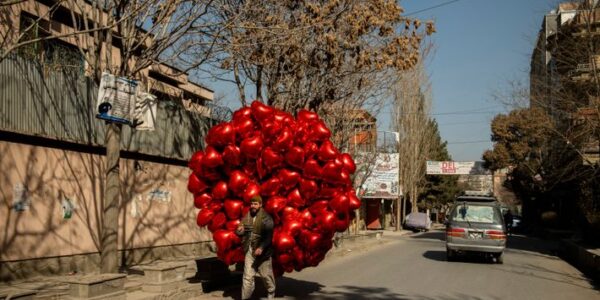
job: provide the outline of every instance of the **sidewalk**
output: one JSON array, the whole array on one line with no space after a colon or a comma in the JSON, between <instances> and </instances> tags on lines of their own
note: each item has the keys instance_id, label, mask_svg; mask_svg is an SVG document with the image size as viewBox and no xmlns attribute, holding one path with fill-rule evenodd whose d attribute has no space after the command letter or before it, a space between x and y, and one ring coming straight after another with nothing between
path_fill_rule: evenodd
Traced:
<instances>
[{"instance_id":1,"label":"sidewalk","mask_svg":"<svg viewBox=\"0 0 600 300\"><path fill-rule=\"evenodd\" d=\"M169 261L158 261L151 264L131 267L126 274L114 274L105 276L96 274L77 274L61 276L52 276L38 277L17 281L0 283L0 300L9 299L144 299L215 299L215 297L223 297L224 289L237 289L241 283L241 271L234 271L234 266L230 266L228 271L221 268L227 268L215 259L208 259L207 267L211 269L217 279L211 281L199 279L197 267L198 263L195 258L190 257ZM398 237L413 233L409 231L362 231L357 234L343 234L336 240L334 248L327 253L326 260L364 251L388 243Z\"/></svg>"}]
</instances>

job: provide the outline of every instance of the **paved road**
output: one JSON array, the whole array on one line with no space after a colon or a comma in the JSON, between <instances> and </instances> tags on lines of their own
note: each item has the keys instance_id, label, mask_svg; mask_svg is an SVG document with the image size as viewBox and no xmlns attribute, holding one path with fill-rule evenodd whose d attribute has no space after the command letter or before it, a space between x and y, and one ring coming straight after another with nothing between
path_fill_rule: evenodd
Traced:
<instances>
[{"instance_id":1,"label":"paved road","mask_svg":"<svg viewBox=\"0 0 600 300\"><path fill-rule=\"evenodd\" d=\"M278 280L278 297L289 299L475 299L600 299L600 292L577 270L555 256L555 245L539 240L522 236L511 236L503 265L493 264L483 259L474 257L455 262L446 262L443 232L435 231L406 237L392 236L386 244L351 252L344 256L328 258L316 268L309 268L297 273L287 274ZM238 298L240 293L231 292L220 295Z\"/></svg>"}]
</instances>

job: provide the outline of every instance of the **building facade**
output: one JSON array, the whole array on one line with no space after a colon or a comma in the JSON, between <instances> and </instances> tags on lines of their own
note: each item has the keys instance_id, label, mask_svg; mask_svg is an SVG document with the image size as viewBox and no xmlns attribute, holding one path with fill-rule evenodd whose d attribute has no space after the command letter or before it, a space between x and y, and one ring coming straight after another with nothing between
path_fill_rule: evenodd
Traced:
<instances>
[{"instance_id":1,"label":"building facade","mask_svg":"<svg viewBox=\"0 0 600 300\"><path fill-rule=\"evenodd\" d=\"M11 51L0 63L0 204L0 218L3 228L0 232L0 280L9 280L41 274L62 274L76 272L96 272L99 268L99 251L106 168L105 122L95 118L98 85L87 62L94 47L101 46L101 56L109 53L113 64L120 64L119 43L113 40L112 51L106 52L107 44L96 45L87 40L91 35L80 35L40 41ZM119 224L118 243L121 267L173 256L212 256L210 231L197 227L192 197L187 190L188 169L187 162L191 154L202 147L205 133L211 125L228 118L232 114L229 110L212 105L213 92L190 79L187 74L178 68L157 62L141 70L136 77L143 89L158 97L154 131L139 131L124 125L121 140ZM82 1L75 12L67 5L75 1L29 0L4 8L0 33L6 40L23 38L22 32L38 36L63 35L76 31L70 19L74 15L81 16L92 7L93 1Z\"/></svg>"}]
</instances>

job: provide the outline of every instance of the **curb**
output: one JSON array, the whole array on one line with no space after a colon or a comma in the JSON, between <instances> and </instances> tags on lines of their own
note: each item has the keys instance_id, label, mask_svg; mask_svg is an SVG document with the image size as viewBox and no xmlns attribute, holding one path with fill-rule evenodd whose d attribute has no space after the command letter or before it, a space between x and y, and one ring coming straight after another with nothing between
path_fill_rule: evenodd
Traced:
<instances>
[{"instance_id":1,"label":"curb","mask_svg":"<svg viewBox=\"0 0 600 300\"><path fill-rule=\"evenodd\" d=\"M600 255L596 254L592 252L587 248L583 247L571 240L567 239L563 239L560 241L561 249L561 257L566 261L570 263L584 273L590 276L592 279L600 281Z\"/></svg>"}]
</instances>

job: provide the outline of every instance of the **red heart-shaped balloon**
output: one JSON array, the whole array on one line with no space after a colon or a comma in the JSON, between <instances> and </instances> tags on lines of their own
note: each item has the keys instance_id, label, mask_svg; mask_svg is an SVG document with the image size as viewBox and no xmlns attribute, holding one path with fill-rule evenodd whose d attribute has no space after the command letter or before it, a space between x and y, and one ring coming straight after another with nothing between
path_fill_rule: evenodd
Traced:
<instances>
[{"instance_id":1,"label":"red heart-shaped balloon","mask_svg":"<svg viewBox=\"0 0 600 300\"><path fill-rule=\"evenodd\" d=\"M280 111L276 111L274 115L274 120L284 124L292 122L294 118L293 117L292 115L286 112Z\"/></svg>"},{"instance_id":2,"label":"red heart-shaped balloon","mask_svg":"<svg viewBox=\"0 0 600 300\"><path fill-rule=\"evenodd\" d=\"M351 186L351 181L350 174L344 168L340 173L338 179L339 177L338 182L343 186Z\"/></svg>"},{"instance_id":3,"label":"red heart-shaped balloon","mask_svg":"<svg viewBox=\"0 0 600 300\"><path fill-rule=\"evenodd\" d=\"M276 197L269 198L266 203L264 207L267 212L273 216L276 215L287 206L287 199L283 197L278 196L274 196Z\"/></svg>"},{"instance_id":4,"label":"red heart-shaped balloon","mask_svg":"<svg viewBox=\"0 0 600 300\"><path fill-rule=\"evenodd\" d=\"M198 177L207 181L210 181L215 182L221 180L222 176L222 174L217 170L220 168L214 168L216 169L206 167L202 167L199 172L195 173Z\"/></svg>"},{"instance_id":5,"label":"red heart-shaped balloon","mask_svg":"<svg viewBox=\"0 0 600 300\"><path fill-rule=\"evenodd\" d=\"M220 213L215 214L212 219L209 225L208 226L209 231L214 232L219 229L223 229L227 221L227 217L226 216L223 212L218 212Z\"/></svg>"},{"instance_id":6,"label":"red heart-shaped balloon","mask_svg":"<svg viewBox=\"0 0 600 300\"><path fill-rule=\"evenodd\" d=\"M336 215L335 226L336 231L341 232L345 231L349 226L350 222L349 214L344 213L340 214L339 213Z\"/></svg>"},{"instance_id":7,"label":"red heart-shaped balloon","mask_svg":"<svg viewBox=\"0 0 600 300\"><path fill-rule=\"evenodd\" d=\"M317 195L318 189L318 185L316 181L302 178L300 180L299 190L301 195L307 200L311 200Z\"/></svg>"},{"instance_id":8,"label":"red heart-shaped balloon","mask_svg":"<svg viewBox=\"0 0 600 300\"><path fill-rule=\"evenodd\" d=\"M331 141L327 140L322 143L320 149L319 147L318 157L321 161L325 162L334 159L339 155L339 151L336 148Z\"/></svg>"},{"instance_id":9,"label":"red heart-shaped balloon","mask_svg":"<svg viewBox=\"0 0 600 300\"><path fill-rule=\"evenodd\" d=\"M241 153L240 148L234 145L227 145L224 150L222 156L224 163L225 163L230 166L237 166L241 165Z\"/></svg>"},{"instance_id":10,"label":"red heart-shaped balloon","mask_svg":"<svg viewBox=\"0 0 600 300\"><path fill-rule=\"evenodd\" d=\"M249 182L246 187L243 193L242 197L245 203L249 203L252 198L261 194L261 188L257 183L253 182Z\"/></svg>"},{"instance_id":11,"label":"red heart-shaped balloon","mask_svg":"<svg viewBox=\"0 0 600 300\"><path fill-rule=\"evenodd\" d=\"M229 123L222 123L218 125L211 128L207 134L206 140L207 144L220 148L226 146L226 145L235 143L235 130L233 125Z\"/></svg>"},{"instance_id":12,"label":"red heart-shaped balloon","mask_svg":"<svg viewBox=\"0 0 600 300\"><path fill-rule=\"evenodd\" d=\"M293 261L293 256L289 254L285 253L284 253L277 256L277 262L283 266L285 266L291 264Z\"/></svg>"},{"instance_id":13,"label":"red heart-shaped balloon","mask_svg":"<svg viewBox=\"0 0 600 300\"><path fill-rule=\"evenodd\" d=\"M272 177L266 181L262 184L261 185L261 195L266 196L272 196L277 195L281 188L281 183L280 179L276 177Z\"/></svg>"},{"instance_id":14,"label":"red heart-shaped balloon","mask_svg":"<svg viewBox=\"0 0 600 300\"><path fill-rule=\"evenodd\" d=\"M200 172L200 171L202 167L202 160L204 155L203 151L196 151L192 156L190 159L189 163L188 161L188 166L192 171L196 173Z\"/></svg>"},{"instance_id":15,"label":"red heart-shaped balloon","mask_svg":"<svg viewBox=\"0 0 600 300\"><path fill-rule=\"evenodd\" d=\"M323 141L329 139L331 136L331 131L328 129L326 124L322 120L318 120L312 125L310 135L311 138L317 141Z\"/></svg>"},{"instance_id":16,"label":"red heart-shaped balloon","mask_svg":"<svg viewBox=\"0 0 600 300\"><path fill-rule=\"evenodd\" d=\"M309 142L304 145L305 157L307 159L313 158L317 155L319 151L319 147L316 143L310 142Z\"/></svg>"},{"instance_id":17,"label":"red heart-shaped balloon","mask_svg":"<svg viewBox=\"0 0 600 300\"><path fill-rule=\"evenodd\" d=\"M292 249L295 245L295 239L289 234L285 232L280 232L274 239L274 244L276 248L282 252L284 252Z\"/></svg>"},{"instance_id":18,"label":"red heart-shaped balloon","mask_svg":"<svg viewBox=\"0 0 600 300\"><path fill-rule=\"evenodd\" d=\"M328 199L330 199L334 197L343 192L342 188L339 187L334 185L335 186L326 185L328 184L323 184L320 189L318 195L319 198Z\"/></svg>"},{"instance_id":19,"label":"red heart-shaped balloon","mask_svg":"<svg viewBox=\"0 0 600 300\"><path fill-rule=\"evenodd\" d=\"M305 210L299 213L299 220L305 228L311 228L314 224L314 219L311 212L309 210Z\"/></svg>"},{"instance_id":20,"label":"red heart-shaped balloon","mask_svg":"<svg viewBox=\"0 0 600 300\"><path fill-rule=\"evenodd\" d=\"M350 155L340 153L330 140L331 132L317 114L307 111L299 111L297 121L290 114L258 102L253 102L251 106L236 111L231 122L217 125L210 129L206 137L207 145L206 150L197 152L191 157L188 165L193 172L188 181L188 188L194 195L194 206L200 209L196 220L199 226L206 226L213 234L213 239L217 246L217 255L226 265L242 262L245 256L239 238L234 232L240 223L240 218L249 213L250 199L259 194L263 196L263 207L272 217L274 222L273 245L274 249L273 272L278 276L284 272L299 271L305 267L318 265L332 245L334 232L346 230L355 215L353 210L360 208L360 202L351 186L350 174L357 170Z\"/></svg>"},{"instance_id":21,"label":"red heart-shaped balloon","mask_svg":"<svg viewBox=\"0 0 600 300\"><path fill-rule=\"evenodd\" d=\"M312 203L308 210L314 215L317 216L322 213L322 212L327 210L329 201L325 200L320 200Z\"/></svg>"},{"instance_id":22,"label":"red heart-shaped balloon","mask_svg":"<svg viewBox=\"0 0 600 300\"><path fill-rule=\"evenodd\" d=\"M281 181L282 186L288 190L294 187L299 181L301 177L300 173L291 170L285 169L281 169L278 174L278 176Z\"/></svg>"},{"instance_id":23,"label":"red heart-shaped balloon","mask_svg":"<svg viewBox=\"0 0 600 300\"><path fill-rule=\"evenodd\" d=\"M326 210L321 210L319 214L316 219L316 223L321 232L330 232L334 230L335 230L335 225L336 217L334 213Z\"/></svg>"},{"instance_id":24,"label":"red heart-shaped balloon","mask_svg":"<svg viewBox=\"0 0 600 300\"><path fill-rule=\"evenodd\" d=\"M349 199L346 195L342 194L338 194L330 200L329 205L333 210L337 212L341 212L345 213L348 212L349 208Z\"/></svg>"},{"instance_id":25,"label":"red heart-shaped balloon","mask_svg":"<svg viewBox=\"0 0 600 300\"><path fill-rule=\"evenodd\" d=\"M313 159L310 159L306 161L304 165L303 172L304 177L311 179L320 179L321 177L322 169L317 161Z\"/></svg>"},{"instance_id":26,"label":"red heart-shaped balloon","mask_svg":"<svg viewBox=\"0 0 600 300\"><path fill-rule=\"evenodd\" d=\"M347 153L343 153L341 156L344 168L351 174L354 174L356 170L356 166L354 161L351 156Z\"/></svg>"},{"instance_id":27,"label":"red heart-shaped balloon","mask_svg":"<svg viewBox=\"0 0 600 300\"><path fill-rule=\"evenodd\" d=\"M268 170L272 170L279 167L283 164L284 159L282 155L275 151L271 148L267 147L263 150L262 155L262 161Z\"/></svg>"},{"instance_id":28,"label":"red heart-shaped balloon","mask_svg":"<svg viewBox=\"0 0 600 300\"><path fill-rule=\"evenodd\" d=\"M286 127L282 129L278 136L274 141L272 145L273 149L277 150L278 151L283 151L288 149L292 146L293 142L293 135L290 129Z\"/></svg>"},{"instance_id":29,"label":"red heart-shaped balloon","mask_svg":"<svg viewBox=\"0 0 600 300\"><path fill-rule=\"evenodd\" d=\"M360 208L361 204L361 202L355 194L353 190L346 194L349 200L349 209L353 210L358 209Z\"/></svg>"},{"instance_id":30,"label":"red heart-shaped balloon","mask_svg":"<svg viewBox=\"0 0 600 300\"><path fill-rule=\"evenodd\" d=\"M292 237L293 237L297 236L300 232L303 226L301 222L296 220L290 220L284 222L283 229L285 232L289 232Z\"/></svg>"},{"instance_id":31,"label":"red heart-shaped balloon","mask_svg":"<svg viewBox=\"0 0 600 300\"><path fill-rule=\"evenodd\" d=\"M305 153L303 148L302 147L294 146L296 147L291 147L285 156L285 160L288 164L292 166L300 169L303 167L304 163L304 157Z\"/></svg>"},{"instance_id":32,"label":"red heart-shaped balloon","mask_svg":"<svg viewBox=\"0 0 600 300\"><path fill-rule=\"evenodd\" d=\"M206 206L206 208L216 213L217 212L218 212L222 209L223 205L223 202L215 200L211 200Z\"/></svg>"},{"instance_id":33,"label":"red heart-shaped balloon","mask_svg":"<svg viewBox=\"0 0 600 300\"><path fill-rule=\"evenodd\" d=\"M264 122L262 126L262 131L265 137L266 137L271 141L275 138L277 138L283 127L281 122L274 120L270 122Z\"/></svg>"},{"instance_id":34,"label":"red heart-shaped balloon","mask_svg":"<svg viewBox=\"0 0 600 300\"><path fill-rule=\"evenodd\" d=\"M249 118L235 119L233 122L234 129L236 133L236 139L241 140L248 137L254 133L255 131L255 124L254 122L251 118L247 117Z\"/></svg>"},{"instance_id":35,"label":"red heart-shaped balloon","mask_svg":"<svg viewBox=\"0 0 600 300\"><path fill-rule=\"evenodd\" d=\"M268 119L268 118L273 116L274 112L273 108L264 104L263 103L258 101L254 101L251 105L251 108L253 116L258 120L263 120Z\"/></svg>"},{"instance_id":36,"label":"red heart-shaped balloon","mask_svg":"<svg viewBox=\"0 0 600 300\"><path fill-rule=\"evenodd\" d=\"M241 216L243 206L243 202L238 200L234 200L228 199L229 200L225 200L224 205L225 212L228 219L232 220L239 219Z\"/></svg>"},{"instance_id":37,"label":"red heart-shaped balloon","mask_svg":"<svg viewBox=\"0 0 600 300\"><path fill-rule=\"evenodd\" d=\"M306 202L305 201L302 197L300 193L299 189L295 188L289 193L287 197L288 203L289 206L297 208L302 207L304 206Z\"/></svg>"},{"instance_id":38,"label":"red heart-shaped balloon","mask_svg":"<svg viewBox=\"0 0 600 300\"><path fill-rule=\"evenodd\" d=\"M223 160L221 154L217 151L212 146L208 146L205 151L202 162L202 165L208 168L215 168L223 164Z\"/></svg>"},{"instance_id":39,"label":"red heart-shaped balloon","mask_svg":"<svg viewBox=\"0 0 600 300\"><path fill-rule=\"evenodd\" d=\"M248 175L247 175L243 172L236 170L232 172L231 173L229 183L229 188L237 195L241 194L246 187L246 186L249 182L249 180Z\"/></svg>"},{"instance_id":40,"label":"red heart-shaped balloon","mask_svg":"<svg viewBox=\"0 0 600 300\"><path fill-rule=\"evenodd\" d=\"M191 173L189 177L187 190L193 194L199 194L208 188L208 186L205 182L200 179L193 173Z\"/></svg>"},{"instance_id":41,"label":"red heart-shaped balloon","mask_svg":"<svg viewBox=\"0 0 600 300\"><path fill-rule=\"evenodd\" d=\"M308 111L308 110L303 109L299 111L297 116L300 121L308 122L317 121L319 118L317 114L313 112Z\"/></svg>"},{"instance_id":42,"label":"red heart-shaped balloon","mask_svg":"<svg viewBox=\"0 0 600 300\"><path fill-rule=\"evenodd\" d=\"M264 145L263 140L261 135L258 134L244 139L241 143L240 148L241 152L247 157L255 159L259 157Z\"/></svg>"},{"instance_id":43,"label":"red heart-shaped balloon","mask_svg":"<svg viewBox=\"0 0 600 300\"><path fill-rule=\"evenodd\" d=\"M234 112L232 117L234 120L239 119L250 118L252 115L252 111L250 107L244 107L242 108L241 108L235 112Z\"/></svg>"},{"instance_id":44,"label":"red heart-shaped balloon","mask_svg":"<svg viewBox=\"0 0 600 300\"><path fill-rule=\"evenodd\" d=\"M323 179L327 182L332 183L340 182L340 175L342 170L343 169L334 162L330 161L331 162L326 163L324 167L322 169L322 175Z\"/></svg>"},{"instance_id":45,"label":"red heart-shaped balloon","mask_svg":"<svg viewBox=\"0 0 600 300\"><path fill-rule=\"evenodd\" d=\"M226 198L228 194L228 188L227 183L223 181L218 181L213 187L212 191L212 195L213 199L217 200L221 200Z\"/></svg>"},{"instance_id":46,"label":"red heart-shaped balloon","mask_svg":"<svg viewBox=\"0 0 600 300\"><path fill-rule=\"evenodd\" d=\"M296 208L289 206L285 206L280 212L282 221L284 221L284 222L292 220L296 220L299 216L298 210Z\"/></svg>"},{"instance_id":47,"label":"red heart-shaped balloon","mask_svg":"<svg viewBox=\"0 0 600 300\"><path fill-rule=\"evenodd\" d=\"M201 209L205 207L212 199L212 197L207 193L203 193L195 196L194 197L194 206L197 208Z\"/></svg>"},{"instance_id":48,"label":"red heart-shaped balloon","mask_svg":"<svg viewBox=\"0 0 600 300\"><path fill-rule=\"evenodd\" d=\"M208 209L201 209L197 216L197 225L200 226L205 226L210 223L214 215L214 213L212 210Z\"/></svg>"},{"instance_id":49,"label":"red heart-shaped balloon","mask_svg":"<svg viewBox=\"0 0 600 300\"><path fill-rule=\"evenodd\" d=\"M235 233L232 232L227 230L216 230L213 234L213 239L218 249L222 250L226 250L230 249L233 245L241 243L240 242L240 240Z\"/></svg>"},{"instance_id":50,"label":"red heart-shaped balloon","mask_svg":"<svg viewBox=\"0 0 600 300\"><path fill-rule=\"evenodd\" d=\"M237 219L235 220L231 220L227 222L225 226L227 230L231 231L235 231L240 223L241 223L241 220Z\"/></svg>"}]
</instances>

